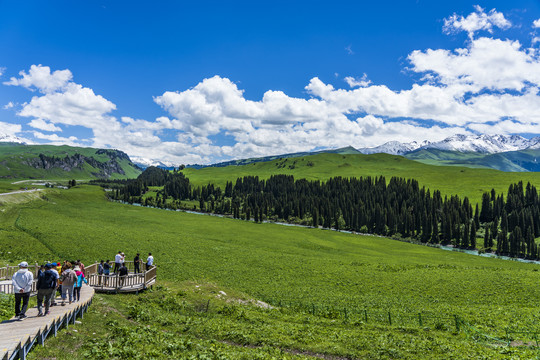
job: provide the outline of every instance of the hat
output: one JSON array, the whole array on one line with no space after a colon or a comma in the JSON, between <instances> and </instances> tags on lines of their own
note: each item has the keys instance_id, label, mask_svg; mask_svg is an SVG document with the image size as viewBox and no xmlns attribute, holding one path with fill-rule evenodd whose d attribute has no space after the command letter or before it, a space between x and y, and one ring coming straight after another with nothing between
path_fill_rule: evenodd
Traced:
<instances>
[{"instance_id":1,"label":"hat","mask_svg":"<svg viewBox=\"0 0 540 360\"><path fill-rule=\"evenodd\" d=\"M61 266L61 263L59 262L55 264L57 265L55 266Z\"/></svg>"},{"instance_id":2,"label":"hat","mask_svg":"<svg viewBox=\"0 0 540 360\"><path fill-rule=\"evenodd\" d=\"M54 265L50 263L46 263L48 264L45 264L45 268L50 269L54 266L56 265L54 263Z\"/></svg>"},{"instance_id":3,"label":"hat","mask_svg":"<svg viewBox=\"0 0 540 360\"><path fill-rule=\"evenodd\" d=\"M28 263L26 262L21 262L19 265L19 267L26 268L28 267Z\"/></svg>"}]
</instances>

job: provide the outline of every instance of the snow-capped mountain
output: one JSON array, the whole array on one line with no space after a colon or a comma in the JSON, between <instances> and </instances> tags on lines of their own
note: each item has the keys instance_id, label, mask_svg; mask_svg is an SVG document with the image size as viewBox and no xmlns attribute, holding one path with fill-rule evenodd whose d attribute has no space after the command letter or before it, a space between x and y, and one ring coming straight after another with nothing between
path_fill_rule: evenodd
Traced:
<instances>
[{"instance_id":1,"label":"snow-capped mountain","mask_svg":"<svg viewBox=\"0 0 540 360\"><path fill-rule=\"evenodd\" d=\"M396 155L402 155L410 152L422 147L429 145L431 143L428 141L418 142L414 141L409 143L401 143L397 141L391 141L377 147L369 148L361 148L357 150L364 154L384 153Z\"/></svg>"},{"instance_id":2,"label":"snow-capped mountain","mask_svg":"<svg viewBox=\"0 0 540 360\"><path fill-rule=\"evenodd\" d=\"M170 162L154 160L141 157L134 156L130 156L131 161L135 164L144 169L148 167L153 166L167 169L176 167L174 163Z\"/></svg>"},{"instance_id":3,"label":"snow-capped mountain","mask_svg":"<svg viewBox=\"0 0 540 360\"><path fill-rule=\"evenodd\" d=\"M452 136L441 141L435 142L424 141L420 143L415 141L408 143L401 143L394 141L389 142L374 148L362 148L357 150L365 154L380 153L385 153L397 155L403 155L419 149L436 149L463 152L472 152L488 154L529 149L540 149L540 137L536 137L529 139L516 135L459 135Z\"/></svg>"},{"instance_id":4,"label":"snow-capped mountain","mask_svg":"<svg viewBox=\"0 0 540 360\"><path fill-rule=\"evenodd\" d=\"M0 133L0 142L8 142L13 143L24 144L24 145L28 144L27 141L24 140L13 135L6 134Z\"/></svg>"}]
</instances>

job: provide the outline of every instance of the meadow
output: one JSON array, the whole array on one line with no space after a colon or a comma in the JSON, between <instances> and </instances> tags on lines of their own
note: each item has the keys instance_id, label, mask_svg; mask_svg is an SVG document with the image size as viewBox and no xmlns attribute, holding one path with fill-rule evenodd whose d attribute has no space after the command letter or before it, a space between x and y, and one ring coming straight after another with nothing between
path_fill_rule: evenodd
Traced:
<instances>
[{"instance_id":1,"label":"meadow","mask_svg":"<svg viewBox=\"0 0 540 360\"><path fill-rule=\"evenodd\" d=\"M86 325L78 327L80 333L70 332L70 340L78 350L65 355L79 358L96 357L261 358L310 358L320 354L329 359L362 358L384 359L407 358L507 358L513 356L530 358L537 350L510 346L456 328L456 318L490 336L505 337L507 330L538 330L537 300L540 295L538 265L479 257L401 242L385 238L341 233L334 231L255 223L238 220L139 207L109 202L100 187L77 186L68 190L48 190L43 199L4 208L0 256L3 262L59 260L81 258L85 264L112 257L120 249L130 256L152 252L158 265L160 286L140 296L98 295ZM49 358L65 341L55 340L32 356ZM521 334L516 339L526 343L533 338ZM257 300L269 304L273 309L256 306ZM154 339L144 336L145 332L156 335Z\"/></svg>"},{"instance_id":2,"label":"meadow","mask_svg":"<svg viewBox=\"0 0 540 360\"><path fill-rule=\"evenodd\" d=\"M440 166L425 164L399 156L384 154L363 155L359 154L344 155L340 154L321 154L297 158L281 159L241 166L213 167L199 169L185 168L183 172L193 185L199 186L211 183L218 185L224 189L226 182L248 175L258 176L263 180L275 174L282 174L293 175L296 179L304 178L310 180L326 180L335 176L350 177L385 176L387 181L393 176L417 179L420 185L433 190L440 190L443 195L457 195L462 198L467 196L473 204L479 202L483 193L493 188L499 193L505 193L508 189L509 184L521 181L525 183L529 182L536 186L540 186L540 172L505 172L489 169L479 169L455 166Z\"/></svg>"}]
</instances>

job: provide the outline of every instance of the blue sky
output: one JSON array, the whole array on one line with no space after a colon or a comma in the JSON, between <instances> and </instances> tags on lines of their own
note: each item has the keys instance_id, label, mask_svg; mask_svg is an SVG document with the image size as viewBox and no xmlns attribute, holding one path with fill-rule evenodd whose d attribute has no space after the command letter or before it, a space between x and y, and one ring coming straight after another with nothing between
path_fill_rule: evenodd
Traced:
<instances>
[{"instance_id":1,"label":"blue sky","mask_svg":"<svg viewBox=\"0 0 540 360\"><path fill-rule=\"evenodd\" d=\"M418 1L341 2L206 2L69 1L41 2L0 1L0 134L16 136L30 142L118 148L135 157L179 163L201 163L324 148L377 146L387 141L439 140L454 134L523 134L529 137L540 134L540 53L540 1L461 1Z\"/></svg>"}]
</instances>

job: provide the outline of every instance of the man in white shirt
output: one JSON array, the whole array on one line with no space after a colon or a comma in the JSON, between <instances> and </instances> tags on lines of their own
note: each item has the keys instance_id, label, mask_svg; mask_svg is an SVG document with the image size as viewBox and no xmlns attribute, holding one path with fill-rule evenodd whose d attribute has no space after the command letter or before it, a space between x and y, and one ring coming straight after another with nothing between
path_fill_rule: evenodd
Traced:
<instances>
[{"instance_id":1,"label":"man in white shirt","mask_svg":"<svg viewBox=\"0 0 540 360\"><path fill-rule=\"evenodd\" d=\"M113 271L115 274L118 271L121 265L122 261L122 252L120 251L116 254L115 259L115 263Z\"/></svg>"},{"instance_id":2,"label":"man in white shirt","mask_svg":"<svg viewBox=\"0 0 540 360\"><path fill-rule=\"evenodd\" d=\"M152 267L154 259L151 253L149 253L148 256L146 264L146 271L147 271Z\"/></svg>"},{"instance_id":3,"label":"man in white shirt","mask_svg":"<svg viewBox=\"0 0 540 360\"><path fill-rule=\"evenodd\" d=\"M15 316L21 321L28 317L25 314L27 309L33 282L33 273L28 270L28 262L21 262L19 265L19 270L13 275L12 280L12 284L14 289L15 301ZM21 300L22 302L22 309L21 306Z\"/></svg>"}]
</instances>

